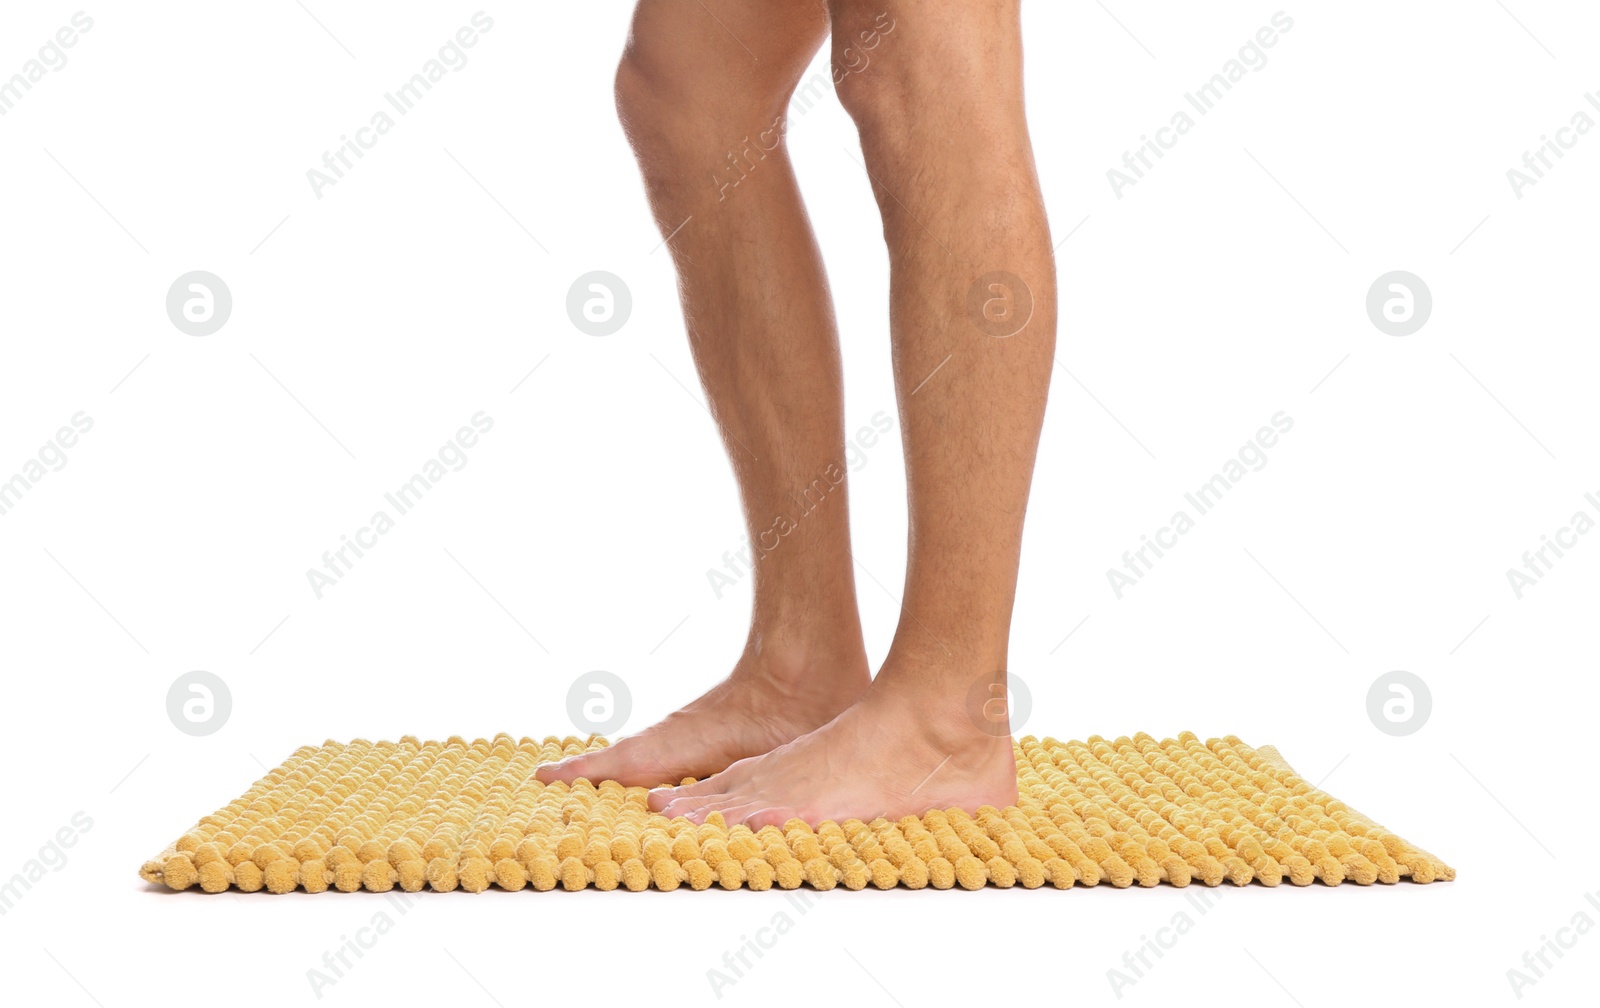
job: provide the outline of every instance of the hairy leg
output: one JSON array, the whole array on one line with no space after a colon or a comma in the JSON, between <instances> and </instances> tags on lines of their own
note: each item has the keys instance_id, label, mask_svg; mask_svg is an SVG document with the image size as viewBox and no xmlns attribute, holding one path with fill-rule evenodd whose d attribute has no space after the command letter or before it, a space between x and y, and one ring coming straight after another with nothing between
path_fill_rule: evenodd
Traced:
<instances>
[{"instance_id":1,"label":"hairy leg","mask_svg":"<svg viewBox=\"0 0 1600 1008\"><path fill-rule=\"evenodd\" d=\"M727 680L667 719L606 749L539 768L539 780L612 779L627 785L651 785L708 775L748 756L763 753L827 722L857 698L870 682L857 609L848 538L841 361L826 278L784 144L789 98L827 32L827 12L818 0L706 1L640 0L617 80L618 109L641 168L653 213L675 260L689 339L699 375L737 477L750 545L748 561L754 584L752 624L744 651Z\"/></svg>"},{"instance_id":2,"label":"hairy leg","mask_svg":"<svg viewBox=\"0 0 1600 1008\"><path fill-rule=\"evenodd\" d=\"M910 495L909 556L902 615L887 662L863 698L828 725L764 756L747 759L696 785L652 792L652 807L701 822L711 812L758 827L797 818L809 821L917 814L929 808L1001 806L1017 799L1015 769L1003 701L1008 639L1023 524L1054 352L1055 320L1054 262L1023 111L1018 0L971 0L957 5L928 0L830 0L835 54L872 27L892 23L867 70L840 83L839 96L858 124L868 174L880 205L891 266L891 330Z\"/></svg>"}]
</instances>

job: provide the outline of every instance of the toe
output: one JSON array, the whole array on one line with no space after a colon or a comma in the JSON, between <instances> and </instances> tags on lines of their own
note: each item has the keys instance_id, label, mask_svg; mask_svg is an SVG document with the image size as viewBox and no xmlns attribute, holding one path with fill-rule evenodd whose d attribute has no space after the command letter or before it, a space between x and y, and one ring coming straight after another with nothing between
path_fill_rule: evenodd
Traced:
<instances>
[{"instance_id":1,"label":"toe","mask_svg":"<svg viewBox=\"0 0 1600 1008\"><path fill-rule=\"evenodd\" d=\"M688 799L694 805L681 813L688 820L697 824L704 824L712 813L723 812L725 825L733 825L726 817L727 810L748 804L750 800L749 796L714 795L703 798Z\"/></svg>"},{"instance_id":2,"label":"toe","mask_svg":"<svg viewBox=\"0 0 1600 1008\"><path fill-rule=\"evenodd\" d=\"M627 786L635 782L628 780L633 761L629 756L626 746L618 744L592 750L569 756L555 763L542 765L536 769L536 776L547 783L559 781L571 783L582 777L597 785L605 780L617 780Z\"/></svg>"},{"instance_id":3,"label":"toe","mask_svg":"<svg viewBox=\"0 0 1600 1008\"><path fill-rule=\"evenodd\" d=\"M790 819L800 818L793 809L774 806L753 808L742 814L741 822L753 831L757 831L767 826L772 826L781 830ZM732 824L728 811L723 815Z\"/></svg>"},{"instance_id":4,"label":"toe","mask_svg":"<svg viewBox=\"0 0 1600 1008\"><path fill-rule=\"evenodd\" d=\"M671 780L669 771L656 760L650 758L635 747L629 747L624 743L568 757L555 763L544 764L536 768L534 777L545 783L563 782L572 783L581 777L596 785L604 781L615 781L626 787L640 786L655 787Z\"/></svg>"},{"instance_id":5,"label":"toe","mask_svg":"<svg viewBox=\"0 0 1600 1008\"><path fill-rule=\"evenodd\" d=\"M724 789L718 775L713 775L693 784L674 787L657 788L650 791L648 797L648 804L652 810L661 811L670 803L678 799L690 797L703 797L708 795L721 793Z\"/></svg>"},{"instance_id":6,"label":"toe","mask_svg":"<svg viewBox=\"0 0 1600 1008\"><path fill-rule=\"evenodd\" d=\"M698 823L703 821L703 816L697 819L693 817L698 813L709 810L708 806L717 802L726 797L722 795L711 795L709 796L688 796L675 799L669 803L661 810L660 814L669 819L682 816Z\"/></svg>"},{"instance_id":7,"label":"toe","mask_svg":"<svg viewBox=\"0 0 1600 1008\"><path fill-rule=\"evenodd\" d=\"M550 784L560 782L570 783L583 774L576 769L584 757L569 757L558 761L539 765L535 770L534 775L535 779L544 784Z\"/></svg>"},{"instance_id":8,"label":"toe","mask_svg":"<svg viewBox=\"0 0 1600 1008\"><path fill-rule=\"evenodd\" d=\"M764 803L745 800L729 802L714 810L721 812L726 827L730 829L741 824L749 826L751 816L767 807ZM750 826L752 832L759 827ZM712 811L708 810L707 815Z\"/></svg>"}]
</instances>

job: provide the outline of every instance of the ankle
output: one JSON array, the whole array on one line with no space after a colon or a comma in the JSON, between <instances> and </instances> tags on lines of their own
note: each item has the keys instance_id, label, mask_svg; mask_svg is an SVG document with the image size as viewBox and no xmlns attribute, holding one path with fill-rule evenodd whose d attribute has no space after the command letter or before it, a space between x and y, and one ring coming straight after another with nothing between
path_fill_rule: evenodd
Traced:
<instances>
[{"instance_id":1,"label":"ankle","mask_svg":"<svg viewBox=\"0 0 1600 1008\"><path fill-rule=\"evenodd\" d=\"M819 692L849 691L848 700L854 700L870 681L870 668L858 627L852 635L847 629L836 629L826 633L796 634L791 628L771 629L758 627L752 629L744 651L732 674L732 678L753 680L773 687L780 693L796 696Z\"/></svg>"},{"instance_id":2,"label":"ankle","mask_svg":"<svg viewBox=\"0 0 1600 1008\"><path fill-rule=\"evenodd\" d=\"M747 658L756 658L764 663L792 667L799 671L822 662L841 660L866 665L865 645L861 625L853 607L838 612L820 606L802 612L780 611L774 607L757 604L753 613L744 653Z\"/></svg>"},{"instance_id":3,"label":"ankle","mask_svg":"<svg viewBox=\"0 0 1600 1008\"><path fill-rule=\"evenodd\" d=\"M947 754L985 756L997 750L1011 751L1011 731L1004 672L986 672L970 676L888 663L874 679L867 702L880 706L885 716L911 722L924 743ZM968 667L989 668L982 664Z\"/></svg>"}]
</instances>

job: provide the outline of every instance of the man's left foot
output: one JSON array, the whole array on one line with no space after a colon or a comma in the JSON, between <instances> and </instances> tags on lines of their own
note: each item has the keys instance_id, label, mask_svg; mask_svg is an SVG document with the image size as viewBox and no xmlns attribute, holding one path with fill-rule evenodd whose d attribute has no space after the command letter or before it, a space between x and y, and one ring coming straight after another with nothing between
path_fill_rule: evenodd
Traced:
<instances>
[{"instance_id":1,"label":"man's left foot","mask_svg":"<svg viewBox=\"0 0 1600 1008\"><path fill-rule=\"evenodd\" d=\"M670 818L680 816L700 824L713 812L721 812L727 825L782 826L792 818L815 824L825 821L895 819L936 809L961 808L972 812L985 805L1002 808L1016 803L1018 796L1015 756L1010 735L997 736L970 721L961 709L939 715L922 697L876 682L861 700L824 726L766 754L741 760L723 771L691 785L651 790L648 805Z\"/></svg>"}]
</instances>

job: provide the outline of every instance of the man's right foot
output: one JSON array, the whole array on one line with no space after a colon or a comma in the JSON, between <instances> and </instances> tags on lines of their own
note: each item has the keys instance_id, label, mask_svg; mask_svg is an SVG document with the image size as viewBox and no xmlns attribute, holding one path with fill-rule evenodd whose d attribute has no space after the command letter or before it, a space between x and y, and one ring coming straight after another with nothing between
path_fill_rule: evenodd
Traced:
<instances>
[{"instance_id":1,"label":"man's right foot","mask_svg":"<svg viewBox=\"0 0 1600 1008\"><path fill-rule=\"evenodd\" d=\"M747 654L727 679L662 721L604 748L539 766L534 775L541 783L571 782L581 777L595 784L608 779L626 786L676 786L686 777L706 778L745 758L764 754L828 723L862 695L871 681L865 653L843 660L833 657L813 659L780 658Z\"/></svg>"}]
</instances>

